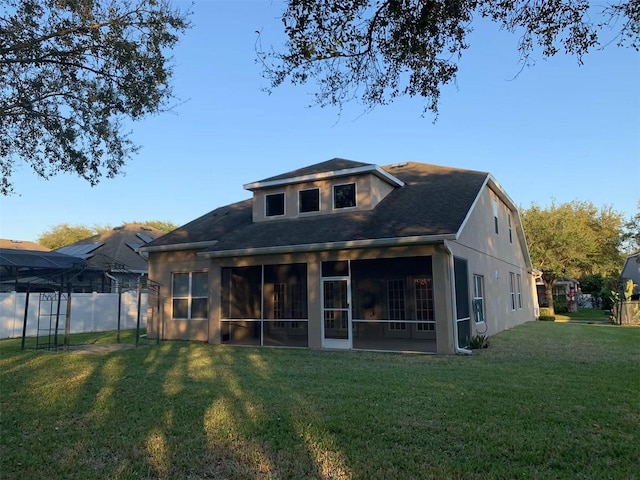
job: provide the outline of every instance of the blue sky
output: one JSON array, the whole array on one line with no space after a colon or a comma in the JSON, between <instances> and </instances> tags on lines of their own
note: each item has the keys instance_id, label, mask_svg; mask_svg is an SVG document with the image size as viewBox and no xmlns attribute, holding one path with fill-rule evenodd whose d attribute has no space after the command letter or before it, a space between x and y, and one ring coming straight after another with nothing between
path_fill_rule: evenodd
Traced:
<instances>
[{"instance_id":1,"label":"blue sky","mask_svg":"<svg viewBox=\"0 0 640 480\"><path fill-rule=\"evenodd\" d=\"M125 174L92 187L73 175L58 175L47 181L40 179L25 165L12 177L18 194L0 198L0 237L32 241L55 224L116 225L135 220L163 220L183 224L215 208L250 197L241 185L335 157L379 164L416 161L491 172L518 206L577 200L592 201L597 207L609 206L629 217L636 212L640 197L640 53L614 46L588 55L582 67L574 57L558 56L547 61L539 57L534 67L520 71L516 37L489 23L478 24L460 64L457 85L443 89L438 122L421 116L423 105L420 99L403 98L393 104L365 113L362 107L352 103L339 115L336 109L311 106L313 86L282 86L269 95L261 91L267 84L255 59L256 30L262 31L263 46L282 42L279 1L230 1L196 0L192 17L193 25L174 52L176 94L185 101L172 113L155 116L133 125L133 140L143 147L125 168Z\"/></svg>"}]
</instances>

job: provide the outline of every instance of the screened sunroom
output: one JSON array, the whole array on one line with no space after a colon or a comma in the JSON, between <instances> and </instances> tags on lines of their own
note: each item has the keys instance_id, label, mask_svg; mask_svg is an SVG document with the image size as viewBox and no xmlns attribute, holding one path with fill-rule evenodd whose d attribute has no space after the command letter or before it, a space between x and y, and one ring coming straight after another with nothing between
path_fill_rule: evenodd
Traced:
<instances>
[{"instance_id":1,"label":"screened sunroom","mask_svg":"<svg viewBox=\"0 0 640 480\"><path fill-rule=\"evenodd\" d=\"M221 271L221 341L228 344L305 347L317 345L327 348L431 352L436 352L436 330L432 260L430 256L356 260L323 261L313 271L320 271L319 284L317 276L308 277L308 264L302 263L225 267ZM321 339L310 339L310 335L320 335ZM310 303L309 298L320 299ZM314 328L313 322L321 323Z\"/></svg>"}]
</instances>

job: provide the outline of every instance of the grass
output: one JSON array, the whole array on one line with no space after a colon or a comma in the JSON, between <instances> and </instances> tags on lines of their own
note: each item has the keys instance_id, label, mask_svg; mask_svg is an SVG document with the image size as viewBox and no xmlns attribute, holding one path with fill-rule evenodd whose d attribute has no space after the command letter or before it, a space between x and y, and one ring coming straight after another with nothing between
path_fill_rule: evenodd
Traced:
<instances>
[{"instance_id":1,"label":"grass","mask_svg":"<svg viewBox=\"0 0 640 480\"><path fill-rule=\"evenodd\" d=\"M73 334L69 336L69 341L70 347L84 346L89 345L112 345L118 343L118 333L116 329L111 331ZM47 335L43 334L40 338L32 337L25 337L25 349L48 349L55 350L56 344L60 350L64 348L64 333L58 333L57 340L54 334ZM119 343L126 344L136 344L136 329L121 330L120 334ZM147 344L152 340L146 340L146 329L140 328L140 337L137 342Z\"/></svg>"},{"instance_id":2,"label":"grass","mask_svg":"<svg viewBox=\"0 0 640 480\"><path fill-rule=\"evenodd\" d=\"M87 354L20 350L18 340L0 341L1 422L0 469L2 479L100 478L331 479L638 479L640 408L640 328L566 323L532 322L492 337L490 347L471 356L445 356L218 346L186 342L166 342L104 354Z\"/></svg>"},{"instance_id":3,"label":"grass","mask_svg":"<svg viewBox=\"0 0 640 480\"><path fill-rule=\"evenodd\" d=\"M570 313L561 314L555 313L556 321L561 322L566 322L570 321L577 322L587 322L611 323L608 314L606 314L604 310L598 309L579 309L578 311Z\"/></svg>"}]
</instances>

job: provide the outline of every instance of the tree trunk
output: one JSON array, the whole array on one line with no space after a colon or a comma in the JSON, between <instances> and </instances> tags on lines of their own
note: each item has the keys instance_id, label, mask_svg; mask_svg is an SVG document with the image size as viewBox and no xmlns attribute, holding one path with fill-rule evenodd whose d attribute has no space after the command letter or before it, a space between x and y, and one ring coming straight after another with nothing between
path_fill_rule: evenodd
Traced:
<instances>
[{"instance_id":1,"label":"tree trunk","mask_svg":"<svg viewBox=\"0 0 640 480\"><path fill-rule=\"evenodd\" d=\"M553 291L553 287L555 283L555 278L548 282L543 280L545 288L545 294L549 310L549 315L555 315L554 306Z\"/></svg>"}]
</instances>

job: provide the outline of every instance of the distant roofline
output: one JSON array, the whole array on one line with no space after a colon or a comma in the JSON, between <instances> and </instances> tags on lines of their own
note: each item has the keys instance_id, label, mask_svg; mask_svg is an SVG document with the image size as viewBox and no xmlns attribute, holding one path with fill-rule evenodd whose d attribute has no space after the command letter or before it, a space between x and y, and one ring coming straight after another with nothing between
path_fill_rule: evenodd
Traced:
<instances>
[{"instance_id":1,"label":"distant roofline","mask_svg":"<svg viewBox=\"0 0 640 480\"><path fill-rule=\"evenodd\" d=\"M384 170L378 166L372 164L363 166L338 170L334 170L325 172L284 178L276 180L251 182L243 185L244 189L251 191L258 189L287 185L291 184L321 180L338 177L367 173L371 173L377 176L383 180L394 186L400 187L404 186L404 182Z\"/></svg>"}]
</instances>

